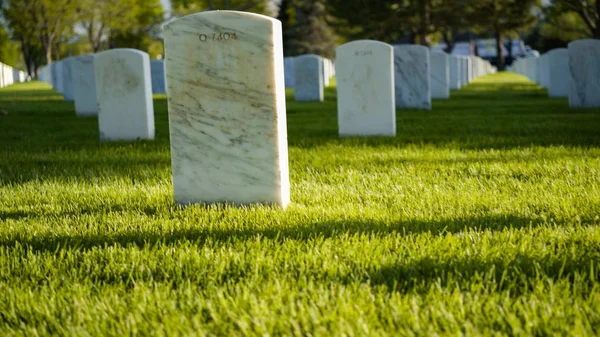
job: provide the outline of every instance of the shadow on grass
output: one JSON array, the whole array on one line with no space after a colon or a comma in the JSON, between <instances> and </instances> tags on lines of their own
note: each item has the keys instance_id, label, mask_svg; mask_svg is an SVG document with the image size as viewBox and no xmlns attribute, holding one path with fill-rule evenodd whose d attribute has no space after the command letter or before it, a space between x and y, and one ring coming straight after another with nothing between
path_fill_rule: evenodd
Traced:
<instances>
[{"instance_id":1,"label":"shadow on grass","mask_svg":"<svg viewBox=\"0 0 600 337\"><path fill-rule=\"evenodd\" d=\"M373 286L385 286L388 291L408 292L413 291L428 291L430 286L455 287L473 286L470 282L474 281L496 290L509 289L517 294L529 290L542 279L582 281L587 285L593 285L600 274L600 249L587 247L586 254L572 254L572 249L582 244L575 239L558 241L552 250L541 254L529 255L516 250L512 253L508 252L500 257L483 257L475 251L468 255L442 254L432 257L425 257L404 263L394 263L381 266L376 263L361 263L340 274L330 274L312 269L304 270L306 276L344 284L367 283ZM375 220L353 221L327 221L265 229L252 228L238 229L208 229L192 228L172 230L165 234L149 230L127 231L104 234L74 235L42 235L29 238L7 237L0 240L0 247L11 248L19 246L26 250L55 254L62 250L88 250L97 247L123 246L152 247L159 245L173 246L188 243L197 246L220 244L231 244L242 241L271 240L282 243L292 240L305 242L344 236L360 235L372 237L391 235L408 235L426 233L435 236L468 234L471 230L503 231L509 229L533 228L540 226L562 226L558 224L509 215L500 215L461 219L449 219L438 221L426 221L414 220L383 223ZM173 280L159 263L150 273L133 274L128 270L101 276L103 283L126 283L140 281L169 282ZM225 270L219 271L220 275L210 276L225 282L240 282L254 273L250 267L232 264ZM183 280L190 279L201 284L206 281L202 274L191 270L182 272ZM154 212L148 209L148 216ZM589 223L587 218L583 223Z\"/></svg>"},{"instance_id":2,"label":"shadow on grass","mask_svg":"<svg viewBox=\"0 0 600 337\"><path fill-rule=\"evenodd\" d=\"M512 296L517 296L527 293L540 286L540 281L549 284L559 281L566 281L582 295L590 294L597 285L596 281L600 275L600 255L597 251L592 253L593 257L579 256L575 257L568 253L568 248L576 247L578 242L572 240L563 244L563 248L556 249L565 252L564 256L560 257L536 254L519 254L512 256L508 254L503 258L483 258L475 254L471 256L449 256L443 260L429 257L424 258L404 264L391 264L371 270L358 277L354 275L344 275L333 279L347 285L355 283L359 281L375 287L384 285L388 291L404 293L414 291L418 293L427 293L434 287L475 291L479 290L496 291L510 290Z\"/></svg>"},{"instance_id":3,"label":"shadow on grass","mask_svg":"<svg viewBox=\"0 0 600 337\"><path fill-rule=\"evenodd\" d=\"M329 220L296 225L288 224L265 228L250 224L245 229L225 229L205 228L170 229L168 234L147 230L126 231L103 234L77 235L41 235L26 239L19 236L3 238L0 242L0 246L13 247L17 244L41 251L55 251L58 247L78 249L89 249L94 247L112 245L135 245L139 247L160 243L170 245L191 242L200 246L209 241L224 243L262 238L282 242L286 240L308 241L318 238L329 238L346 235L361 235L384 236L393 234L405 236L415 234L428 233L435 236L467 232L472 230L481 231L487 230L498 231L509 229L534 228L541 226L560 226L564 223L523 217L506 214L502 215L460 219L447 219L431 221L415 220L384 222L372 219L354 219L345 221ZM68 217L89 214L106 214L132 211L118 206L105 210L86 209L56 214L38 214L39 218L52 217ZM152 208L137 211L149 216L168 215L172 218L181 218L180 207L173 206L168 210ZM0 212L0 218L9 219L36 218L29 212ZM590 224L598 222L596 219L580 219L581 224Z\"/></svg>"}]
</instances>

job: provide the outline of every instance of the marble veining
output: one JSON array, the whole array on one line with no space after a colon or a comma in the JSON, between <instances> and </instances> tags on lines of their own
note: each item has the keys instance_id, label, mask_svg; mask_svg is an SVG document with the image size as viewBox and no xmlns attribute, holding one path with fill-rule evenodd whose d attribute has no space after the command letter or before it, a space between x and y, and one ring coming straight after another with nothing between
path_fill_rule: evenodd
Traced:
<instances>
[{"instance_id":1,"label":"marble veining","mask_svg":"<svg viewBox=\"0 0 600 337\"><path fill-rule=\"evenodd\" d=\"M567 47L550 50L547 54L548 68L548 91L549 97L568 97L569 95L570 80L569 65L569 55Z\"/></svg>"},{"instance_id":2,"label":"marble veining","mask_svg":"<svg viewBox=\"0 0 600 337\"><path fill-rule=\"evenodd\" d=\"M324 101L324 89L322 60L321 56L309 54L295 57L294 64L295 86L294 84L295 100L300 102L305 101Z\"/></svg>"},{"instance_id":3,"label":"marble veining","mask_svg":"<svg viewBox=\"0 0 600 337\"><path fill-rule=\"evenodd\" d=\"M450 96L450 88L449 84L450 80L449 66L448 57L446 53L442 52L430 52L430 58L431 98L438 99L448 99Z\"/></svg>"},{"instance_id":4,"label":"marble veining","mask_svg":"<svg viewBox=\"0 0 600 337\"><path fill-rule=\"evenodd\" d=\"M395 94L396 107L403 108L431 109L430 61L428 48L416 45L403 45L394 47Z\"/></svg>"},{"instance_id":5,"label":"marble veining","mask_svg":"<svg viewBox=\"0 0 600 337\"><path fill-rule=\"evenodd\" d=\"M98 103L96 93L96 82L94 66L95 54L89 54L75 57L74 56L72 65L73 69L72 75L74 100L75 104L75 111L77 116L94 116L98 114Z\"/></svg>"},{"instance_id":6,"label":"marble veining","mask_svg":"<svg viewBox=\"0 0 600 337\"><path fill-rule=\"evenodd\" d=\"M155 134L154 123L154 114L151 87L149 57L147 53L133 49L113 49L96 54L94 65L96 81L96 90L98 105L98 120L101 141L112 141L146 139L154 139Z\"/></svg>"},{"instance_id":7,"label":"marble veining","mask_svg":"<svg viewBox=\"0 0 600 337\"><path fill-rule=\"evenodd\" d=\"M336 51L338 116L339 136L395 136L396 132L394 85L394 78L393 47L385 43L367 40L359 40L339 46Z\"/></svg>"},{"instance_id":8,"label":"marble veining","mask_svg":"<svg viewBox=\"0 0 600 337\"><path fill-rule=\"evenodd\" d=\"M174 21L165 26L166 70L174 193L175 202L179 204L203 203L270 204L286 207L290 203L287 143L284 67L281 22L268 17L245 12L227 11L210 11L190 15Z\"/></svg>"},{"instance_id":9,"label":"marble veining","mask_svg":"<svg viewBox=\"0 0 600 337\"><path fill-rule=\"evenodd\" d=\"M569 105L572 107L588 108L593 107L600 107L600 40L585 39L569 43L568 47L570 78Z\"/></svg>"}]
</instances>

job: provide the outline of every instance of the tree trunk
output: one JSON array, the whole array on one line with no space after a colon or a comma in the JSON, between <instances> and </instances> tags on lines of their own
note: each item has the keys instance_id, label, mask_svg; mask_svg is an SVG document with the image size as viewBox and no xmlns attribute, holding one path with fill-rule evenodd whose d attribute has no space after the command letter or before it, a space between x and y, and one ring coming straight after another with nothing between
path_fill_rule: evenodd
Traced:
<instances>
[{"instance_id":1,"label":"tree trunk","mask_svg":"<svg viewBox=\"0 0 600 337\"><path fill-rule=\"evenodd\" d=\"M504 71L505 69L505 57L503 51L503 35L500 29L496 28L496 39L497 61L497 67L498 71Z\"/></svg>"},{"instance_id":2,"label":"tree trunk","mask_svg":"<svg viewBox=\"0 0 600 337\"><path fill-rule=\"evenodd\" d=\"M47 63L47 64L51 64L53 59L52 56L52 47L50 44L48 47L44 47Z\"/></svg>"},{"instance_id":3,"label":"tree trunk","mask_svg":"<svg viewBox=\"0 0 600 337\"><path fill-rule=\"evenodd\" d=\"M412 29L409 35L410 44L417 44L417 32L413 29Z\"/></svg>"},{"instance_id":4,"label":"tree trunk","mask_svg":"<svg viewBox=\"0 0 600 337\"><path fill-rule=\"evenodd\" d=\"M444 41L445 42L447 46L444 51L449 54L451 54L454 48L455 42L455 36L457 35L454 31L450 32L447 31L449 30L444 30L442 34Z\"/></svg>"}]
</instances>

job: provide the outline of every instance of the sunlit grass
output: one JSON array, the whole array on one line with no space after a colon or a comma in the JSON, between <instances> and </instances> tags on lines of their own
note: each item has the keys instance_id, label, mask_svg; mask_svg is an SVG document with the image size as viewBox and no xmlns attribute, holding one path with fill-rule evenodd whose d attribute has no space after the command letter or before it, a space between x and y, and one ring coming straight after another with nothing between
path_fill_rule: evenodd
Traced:
<instances>
[{"instance_id":1,"label":"sunlit grass","mask_svg":"<svg viewBox=\"0 0 600 337\"><path fill-rule=\"evenodd\" d=\"M286 210L258 206L235 208L220 206L179 208L173 205L165 96L155 96L157 140L148 142L99 143L96 118L75 118L72 105L38 82L0 89L0 108L9 114L0 116L0 335L307 335L482 335L486 334L578 336L600 334L600 110L571 110L565 99L548 99L545 90L512 73L484 77L453 95L450 101L434 101L432 111L398 110L397 138L337 138L335 86L327 89L324 103L296 103L288 90L288 133L293 204Z\"/></svg>"}]
</instances>

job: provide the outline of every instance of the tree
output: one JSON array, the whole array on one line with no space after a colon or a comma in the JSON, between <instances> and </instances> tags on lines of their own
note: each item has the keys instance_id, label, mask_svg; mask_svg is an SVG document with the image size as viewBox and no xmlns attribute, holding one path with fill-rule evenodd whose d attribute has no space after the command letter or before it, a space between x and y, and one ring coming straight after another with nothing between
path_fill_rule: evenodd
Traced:
<instances>
[{"instance_id":1,"label":"tree","mask_svg":"<svg viewBox=\"0 0 600 337\"><path fill-rule=\"evenodd\" d=\"M158 27L163 21L164 13L160 0L127 0L132 2L130 10L132 14L131 23L119 29L115 28L111 30L110 43L110 48L133 48L147 51L152 43L152 36L157 34L159 30Z\"/></svg>"},{"instance_id":2,"label":"tree","mask_svg":"<svg viewBox=\"0 0 600 337\"><path fill-rule=\"evenodd\" d=\"M549 33L555 36L564 36L566 34L570 34L576 38L589 38L600 39L600 1L596 0L551 0L551 6L545 7L546 21L550 27L544 29Z\"/></svg>"},{"instance_id":3,"label":"tree","mask_svg":"<svg viewBox=\"0 0 600 337\"><path fill-rule=\"evenodd\" d=\"M518 30L533 25L537 19L532 10L541 3L539 0L475 0L472 5L474 10L471 13L471 21L482 28L492 28L495 34L497 57L497 66L499 70L504 70L505 64L505 58L503 45L505 36Z\"/></svg>"},{"instance_id":4,"label":"tree","mask_svg":"<svg viewBox=\"0 0 600 337\"><path fill-rule=\"evenodd\" d=\"M18 57L18 51L17 47L12 42L8 33L4 27L0 25L0 62L12 66L16 66L17 61Z\"/></svg>"},{"instance_id":5,"label":"tree","mask_svg":"<svg viewBox=\"0 0 600 337\"><path fill-rule=\"evenodd\" d=\"M449 54L453 50L459 35L469 29L473 30L472 23L470 19L474 10L473 5L473 0L446 0L441 2L434 8L432 21L436 31L438 31L447 46L445 51ZM461 15L457 15L457 13L461 13Z\"/></svg>"},{"instance_id":6,"label":"tree","mask_svg":"<svg viewBox=\"0 0 600 337\"><path fill-rule=\"evenodd\" d=\"M73 29L76 17L76 8L77 4L76 0L4 0L3 5L3 10L4 16L8 23L12 27L28 27L27 30L33 30L33 33L23 34L23 37L30 39L34 36L38 38L43 49L47 63L51 63L53 58L53 49L59 41L63 34Z\"/></svg>"},{"instance_id":7,"label":"tree","mask_svg":"<svg viewBox=\"0 0 600 337\"><path fill-rule=\"evenodd\" d=\"M436 32L441 32L451 50L456 35L462 30L468 28L471 8L471 3L477 0L382 0L378 1L358 0L329 0L328 3L331 14L337 18L343 24L357 29L348 29L344 27L339 31L340 25L336 26L337 31L350 38L361 38L372 39L392 43L407 37L409 42L414 44L418 43L429 47L432 42L432 37Z\"/></svg>"},{"instance_id":8,"label":"tree","mask_svg":"<svg viewBox=\"0 0 600 337\"><path fill-rule=\"evenodd\" d=\"M173 10L177 15L185 15L202 11L213 10L230 10L247 11L255 13L268 15L272 14L269 5L269 0L172 0L171 3Z\"/></svg>"},{"instance_id":9,"label":"tree","mask_svg":"<svg viewBox=\"0 0 600 337\"><path fill-rule=\"evenodd\" d=\"M327 12L324 0L296 0L288 2L288 22L283 24L287 27L286 38L284 45L284 55L317 54L329 58L333 58L335 54L336 38L327 22Z\"/></svg>"},{"instance_id":10,"label":"tree","mask_svg":"<svg viewBox=\"0 0 600 337\"><path fill-rule=\"evenodd\" d=\"M102 41L113 31L117 30L126 31L134 28L136 21L136 14L138 3L134 0L79 0L78 13L80 23L86 31L89 42L94 53L100 51Z\"/></svg>"}]
</instances>

